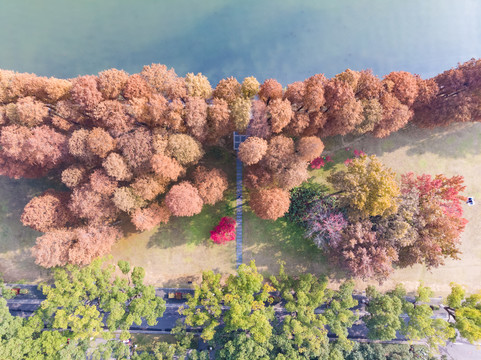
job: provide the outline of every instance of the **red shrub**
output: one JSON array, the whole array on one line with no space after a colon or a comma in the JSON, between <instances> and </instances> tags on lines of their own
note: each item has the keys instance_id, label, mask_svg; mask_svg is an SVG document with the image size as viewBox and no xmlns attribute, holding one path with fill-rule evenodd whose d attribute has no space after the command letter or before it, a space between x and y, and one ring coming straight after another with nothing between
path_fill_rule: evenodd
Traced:
<instances>
[{"instance_id":1,"label":"red shrub","mask_svg":"<svg viewBox=\"0 0 481 360\"><path fill-rule=\"evenodd\" d=\"M234 218L228 217L223 217L215 228L214 230L210 231L211 237L214 243L219 244L223 244L227 242L235 240L236 234L235 235L236 222Z\"/></svg>"}]
</instances>

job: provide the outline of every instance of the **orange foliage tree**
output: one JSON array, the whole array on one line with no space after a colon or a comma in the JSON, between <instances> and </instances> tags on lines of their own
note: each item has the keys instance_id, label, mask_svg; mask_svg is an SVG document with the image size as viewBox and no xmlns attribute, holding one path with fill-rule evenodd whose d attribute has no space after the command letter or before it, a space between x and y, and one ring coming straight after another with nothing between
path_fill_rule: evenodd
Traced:
<instances>
[{"instance_id":1,"label":"orange foliage tree","mask_svg":"<svg viewBox=\"0 0 481 360\"><path fill-rule=\"evenodd\" d=\"M117 221L122 213L127 213L139 230L146 229L168 220L168 215L187 216L201 212L202 204L219 202L227 186L224 174L218 170L191 171L203 157L209 145L231 148L230 136L233 130L246 131L253 139L244 143L239 154L246 167L245 175L246 185L266 198L265 204L253 203L257 213L266 218L275 218L282 215L289 198L286 190L298 185L307 178L307 164L323 151L322 136L369 133L383 138L413 120L416 125L430 127L456 122L481 121L481 60L472 60L433 78L424 80L407 72L393 72L381 80L369 71L346 71L329 80L321 73L288 85L286 89L274 79L267 79L261 84L253 77L245 78L241 84L233 77L221 80L213 91L207 78L201 74L178 77L174 70L159 64L146 65L139 74L127 74L124 70L108 69L96 75L88 75L66 80L0 70L0 174L14 178L51 176L60 179L69 189L69 196L44 194L28 203L23 218L26 225L47 233L34 252L42 265L87 261L95 251L82 257L76 244L98 241L93 237L116 239L118 234L104 229ZM47 242L54 247L63 246L71 250L47 254ZM184 181L191 174L194 178L194 185ZM59 215L59 209L64 209L66 218ZM108 246L95 253L104 253ZM62 241L60 234L68 234Z\"/></svg>"}]
</instances>

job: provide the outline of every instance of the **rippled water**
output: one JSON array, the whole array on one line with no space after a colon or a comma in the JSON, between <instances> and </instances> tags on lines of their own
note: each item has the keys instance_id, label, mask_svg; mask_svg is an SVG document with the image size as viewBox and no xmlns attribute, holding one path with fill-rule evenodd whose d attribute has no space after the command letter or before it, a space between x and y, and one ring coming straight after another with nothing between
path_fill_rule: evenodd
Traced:
<instances>
[{"instance_id":1,"label":"rippled water","mask_svg":"<svg viewBox=\"0 0 481 360\"><path fill-rule=\"evenodd\" d=\"M43 0L0 0L0 67L58 77L73 77L79 74L95 73L110 67L122 68L131 73L141 71L142 65L157 62L173 66L180 76L188 72L201 72L207 75L214 86L220 78L232 75L241 78L251 74L260 80L275 76L282 84L303 79L312 74L322 72L329 76L349 68L355 69L372 68L376 74L383 75L394 70L406 70L428 77L473 57L481 57L481 0L320 0L307 1L285 0L162 0Z\"/></svg>"}]
</instances>

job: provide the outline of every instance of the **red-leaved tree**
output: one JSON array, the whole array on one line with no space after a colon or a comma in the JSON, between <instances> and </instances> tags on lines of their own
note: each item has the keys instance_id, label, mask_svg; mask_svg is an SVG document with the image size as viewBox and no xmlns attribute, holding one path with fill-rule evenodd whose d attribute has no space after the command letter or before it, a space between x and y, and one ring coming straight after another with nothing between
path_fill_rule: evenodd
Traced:
<instances>
[{"instance_id":1,"label":"red-leaved tree","mask_svg":"<svg viewBox=\"0 0 481 360\"><path fill-rule=\"evenodd\" d=\"M236 222L234 218L228 217L223 217L215 228L214 230L210 231L211 236L210 237L214 243L219 244L223 244L227 242L235 240L236 234L235 235Z\"/></svg>"}]
</instances>

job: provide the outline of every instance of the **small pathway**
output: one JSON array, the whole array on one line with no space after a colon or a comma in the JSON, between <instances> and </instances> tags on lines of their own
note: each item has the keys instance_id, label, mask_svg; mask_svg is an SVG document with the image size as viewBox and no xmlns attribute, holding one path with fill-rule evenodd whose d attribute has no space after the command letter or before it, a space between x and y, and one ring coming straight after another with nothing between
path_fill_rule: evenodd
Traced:
<instances>
[{"instance_id":1,"label":"small pathway","mask_svg":"<svg viewBox=\"0 0 481 360\"><path fill-rule=\"evenodd\" d=\"M242 262L242 235L243 221L242 223L243 215L243 211L242 206L243 200L242 187L243 189L242 167L242 163L237 157L236 162L236 268L238 268Z\"/></svg>"},{"instance_id":2,"label":"small pathway","mask_svg":"<svg viewBox=\"0 0 481 360\"><path fill-rule=\"evenodd\" d=\"M242 207L243 201L243 165L241 161L236 157L236 269L242 264L242 253L243 237L242 233L243 227L243 205ZM238 148L241 143L247 139L247 135L240 135L236 132L233 133L234 149L237 153Z\"/></svg>"}]
</instances>

